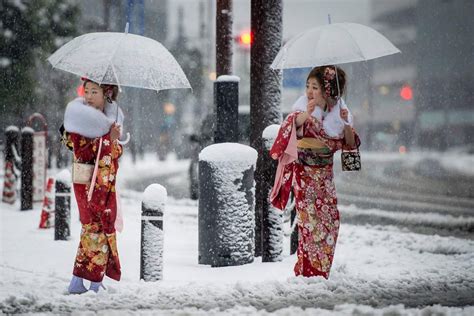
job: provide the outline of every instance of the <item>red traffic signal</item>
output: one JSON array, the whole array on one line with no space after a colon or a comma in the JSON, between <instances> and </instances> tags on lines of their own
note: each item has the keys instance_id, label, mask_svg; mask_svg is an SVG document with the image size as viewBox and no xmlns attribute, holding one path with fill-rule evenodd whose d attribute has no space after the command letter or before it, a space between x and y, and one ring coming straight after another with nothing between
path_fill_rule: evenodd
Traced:
<instances>
[{"instance_id":1,"label":"red traffic signal","mask_svg":"<svg viewBox=\"0 0 474 316\"><path fill-rule=\"evenodd\" d=\"M407 85L405 85L401 88L400 93L400 95L402 99L408 101L413 99L413 92L411 86Z\"/></svg>"},{"instance_id":2,"label":"red traffic signal","mask_svg":"<svg viewBox=\"0 0 474 316\"><path fill-rule=\"evenodd\" d=\"M243 31L236 37L236 41L238 42L240 46L247 48L251 48L250 47L252 43L253 39L252 33L249 31Z\"/></svg>"}]
</instances>

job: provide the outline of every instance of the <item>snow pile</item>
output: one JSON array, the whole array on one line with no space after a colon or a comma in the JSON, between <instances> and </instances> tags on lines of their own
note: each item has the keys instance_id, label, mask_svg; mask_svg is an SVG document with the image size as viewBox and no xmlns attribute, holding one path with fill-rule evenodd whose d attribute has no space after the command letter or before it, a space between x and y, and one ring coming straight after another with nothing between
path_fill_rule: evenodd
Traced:
<instances>
[{"instance_id":1,"label":"snow pile","mask_svg":"<svg viewBox=\"0 0 474 316\"><path fill-rule=\"evenodd\" d=\"M256 150L248 146L242 144L236 143L221 143L208 146L201 151L199 155L199 160L210 162L214 164L227 165L233 164L232 165L242 164L244 169L251 165L255 165L257 158L257 154Z\"/></svg>"},{"instance_id":2,"label":"snow pile","mask_svg":"<svg viewBox=\"0 0 474 316\"><path fill-rule=\"evenodd\" d=\"M167 192L166 188L159 184L150 184L145 190L143 194L143 204L148 208L155 209L159 209L163 210L167 200Z\"/></svg>"},{"instance_id":3,"label":"snow pile","mask_svg":"<svg viewBox=\"0 0 474 316\"><path fill-rule=\"evenodd\" d=\"M277 124L273 124L268 126L263 130L262 137L264 141L265 147L269 150L272 146L278 134L278 132L280 127L281 126Z\"/></svg>"},{"instance_id":4,"label":"snow pile","mask_svg":"<svg viewBox=\"0 0 474 316\"><path fill-rule=\"evenodd\" d=\"M24 133L29 133L34 134L34 132L35 132L33 128L26 126L28 127L23 127L21 130L22 135Z\"/></svg>"},{"instance_id":5,"label":"snow pile","mask_svg":"<svg viewBox=\"0 0 474 316\"><path fill-rule=\"evenodd\" d=\"M5 132L11 132L9 131L19 132L20 130L17 126L11 125L5 128Z\"/></svg>"},{"instance_id":6,"label":"snow pile","mask_svg":"<svg viewBox=\"0 0 474 316\"><path fill-rule=\"evenodd\" d=\"M240 81L240 77L233 75L221 75L215 80L218 82L238 82Z\"/></svg>"},{"instance_id":7,"label":"snow pile","mask_svg":"<svg viewBox=\"0 0 474 316\"><path fill-rule=\"evenodd\" d=\"M63 169L63 170L56 174L55 179L60 182L67 186L70 186L72 181L71 174L69 170L70 169Z\"/></svg>"}]
</instances>

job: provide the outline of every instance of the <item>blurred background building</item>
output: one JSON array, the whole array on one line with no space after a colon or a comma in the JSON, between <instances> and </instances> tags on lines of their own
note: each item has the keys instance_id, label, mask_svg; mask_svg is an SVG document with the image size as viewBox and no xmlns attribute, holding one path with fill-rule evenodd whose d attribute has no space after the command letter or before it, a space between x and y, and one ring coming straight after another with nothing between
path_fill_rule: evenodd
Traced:
<instances>
[{"instance_id":1,"label":"blurred background building","mask_svg":"<svg viewBox=\"0 0 474 316\"><path fill-rule=\"evenodd\" d=\"M374 145L392 141L399 146L417 147L443 151L450 147L473 144L472 131L474 124L474 91L474 43L471 39L474 31L474 21L468 12L474 12L474 2L467 0L440 0L436 1L422 0L376 1L371 2L371 23L400 49L403 53L375 60L371 69L371 97L367 106L369 110L361 112L373 115L366 115L366 125L372 120L374 127L372 138Z\"/></svg>"},{"instance_id":2,"label":"blurred background building","mask_svg":"<svg viewBox=\"0 0 474 316\"><path fill-rule=\"evenodd\" d=\"M403 53L367 62L339 65L348 73L349 83L346 100L355 116L356 126L361 135L364 147L374 150L402 151L423 148L445 150L453 146L465 146L473 143L471 130L474 126L473 93L474 53L472 37L474 30L474 1L468 0L284 0L283 23L283 42L307 29L328 23L328 13L334 22L354 22L372 26L394 43ZM174 90L157 92L124 87L119 100L125 111L128 119L126 126L132 135L130 150L136 155L165 148L181 157L189 156L187 143L188 135L198 132L203 119L213 108L213 82L215 75L215 0L51 0L51 10L58 10L60 2L75 10L64 17L75 29L74 36L88 32L105 31L124 32L126 22L130 21L130 32L156 39L165 45L177 59L190 80L193 90ZM80 80L71 75L54 70L46 63L46 58L55 50L50 48L44 50L32 67L35 71L35 97L26 103L20 112L11 112L8 104L4 103L0 122L2 130L13 121L24 122L33 111L46 114L53 136L61 123L65 104L76 95ZM250 46L245 38L250 30L250 0L233 0L233 30L235 39L233 61L234 74L240 77L240 102L243 116L247 115L250 96ZM294 101L303 94L308 69L284 71L281 109L283 113L289 112ZM11 70L10 56L0 56L0 67ZM61 46L62 41L55 39L50 46ZM5 39L9 33L5 29L2 34ZM70 35L61 37L63 41L70 39ZM22 1L9 1L15 5ZM51 23L56 20L52 12ZM160 158L167 155L161 151Z\"/></svg>"}]
</instances>

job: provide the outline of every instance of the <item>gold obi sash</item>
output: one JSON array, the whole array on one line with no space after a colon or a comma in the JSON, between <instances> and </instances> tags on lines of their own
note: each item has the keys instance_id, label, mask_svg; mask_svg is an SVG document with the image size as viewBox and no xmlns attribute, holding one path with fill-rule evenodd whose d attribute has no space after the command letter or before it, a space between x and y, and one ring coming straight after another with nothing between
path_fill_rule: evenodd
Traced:
<instances>
[{"instance_id":1,"label":"gold obi sash","mask_svg":"<svg viewBox=\"0 0 474 316\"><path fill-rule=\"evenodd\" d=\"M333 162L333 154L329 148L325 144L318 140L314 138L303 138L298 141L297 146L298 158L298 162L304 165L310 166L321 167L332 164Z\"/></svg>"}]
</instances>

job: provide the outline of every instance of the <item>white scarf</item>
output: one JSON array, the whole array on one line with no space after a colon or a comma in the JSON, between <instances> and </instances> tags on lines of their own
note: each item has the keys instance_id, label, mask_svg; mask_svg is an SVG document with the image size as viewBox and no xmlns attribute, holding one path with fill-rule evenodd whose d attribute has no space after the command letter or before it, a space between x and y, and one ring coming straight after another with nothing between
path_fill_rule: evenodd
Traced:
<instances>
[{"instance_id":1,"label":"white scarf","mask_svg":"<svg viewBox=\"0 0 474 316\"><path fill-rule=\"evenodd\" d=\"M106 102L104 113L86 104L84 98L79 97L68 103L64 116L64 127L67 132L79 134L87 138L93 138L100 137L108 133L113 123L117 120L117 124L123 127L124 115L122 111L118 106L116 102L110 103Z\"/></svg>"},{"instance_id":2,"label":"white scarf","mask_svg":"<svg viewBox=\"0 0 474 316\"><path fill-rule=\"evenodd\" d=\"M353 124L353 118L351 113L347 106L342 98L340 98L336 105L332 108L330 112L324 112L318 105L312 113L312 116L316 118L319 121L323 123L323 127L327 135L331 137L343 137L344 122L340 115L340 109L346 109L349 111L348 118L348 122L351 127ZM308 99L306 95L304 95L299 98L295 102L292 107L292 111L306 111L307 107Z\"/></svg>"}]
</instances>

